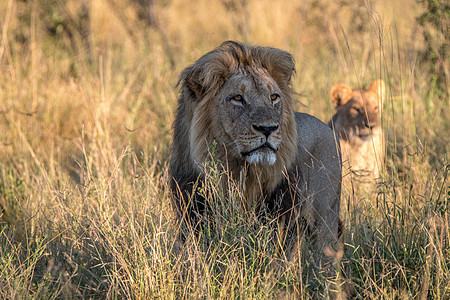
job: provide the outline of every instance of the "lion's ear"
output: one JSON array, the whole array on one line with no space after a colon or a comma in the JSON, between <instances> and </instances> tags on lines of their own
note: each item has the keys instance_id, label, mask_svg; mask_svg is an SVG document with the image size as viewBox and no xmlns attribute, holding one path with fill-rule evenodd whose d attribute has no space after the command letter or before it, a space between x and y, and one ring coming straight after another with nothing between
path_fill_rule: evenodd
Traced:
<instances>
[{"instance_id":1,"label":"lion's ear","mask_svg":"<svg viewBox=\"0 0 450 300\"><path fill-rule=\"evenodd\" d=\"M381 103L383 103L385 98L385 84L383 80L379 79L373 82L369 90L377 94L380 98Z\"/></svg>"},{"instance_id":2,"label":"lion's ear","mask_svg":"<svg viewBox=\"0 0 450 300\"><path fill-rule=\"evenodd\" d=\"M184 70L181 76L180 81L184 81L183 84L184 85L195 95L195 98L200 98L204 95L205 91L205 90L202 84L201 73L199 69L194 66L191 67Z\"/></svg>"},{"instance_id":3,"label":"lion's ear","mask_svg":"<svg viewBox=\"0 0 450 300\"><path fill-rule=\"evenodd\" d=\"M190 91L196 99L200 99L210 92L214 93L223 83L227 77L228 67L220 58L218 51L212 51L201 58L193 65L185 69L180 76L179 82L182 82L184 87Z\"/></svg>"},{"instance_id":4,"label":"lion's ear","mask_svg":"<svg viewBox=\"0 0 450 300\"><path fill-rule=\"evenodd\" d=\"M352 97L352 89L348 86L344 84L340 84L333 86L330 90L330 95L332 102L332 103L335 108L346 104Z\"/></svg>"},{"instance_id":5,"label":"lion's ear","mask_svg":"<svg viewBox=\"0 0 450 300\"><path fill-rule=\"evenodd\" d=\"M279 84L289 84L293 75L295 72L295 62L291 54L285 51L279 49L267 47L263 47L256 50L262 50L262 54L260 51L260 58L263 66L266 67L272 77Z\"/></svg>"}]
</instances>

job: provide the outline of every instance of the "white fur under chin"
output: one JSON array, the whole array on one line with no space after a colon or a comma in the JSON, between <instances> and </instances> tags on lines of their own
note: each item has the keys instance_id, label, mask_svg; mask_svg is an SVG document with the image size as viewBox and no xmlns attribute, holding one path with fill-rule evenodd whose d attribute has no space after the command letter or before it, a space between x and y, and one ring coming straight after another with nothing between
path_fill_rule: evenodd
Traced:
<instances>
[{"instance_id":1,"label":"white fur under chin","mask_svg":"<svg viewBox=\"0 0 450 300\"><path fill-rule=\"evenodd\" d=\"M272 152L268 153L255 152L246 156L246 161L250 164L264 164L271 165L275 164L276 160L276 154Z\"/></svg>"}]
</instances>

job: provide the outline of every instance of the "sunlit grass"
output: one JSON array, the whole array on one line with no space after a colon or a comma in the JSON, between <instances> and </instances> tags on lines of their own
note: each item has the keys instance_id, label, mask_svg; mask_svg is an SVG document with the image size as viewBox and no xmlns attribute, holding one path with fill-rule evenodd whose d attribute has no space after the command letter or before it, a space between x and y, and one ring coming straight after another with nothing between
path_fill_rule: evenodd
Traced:
<instances>
[{"instance_id":1,"label":"sunlit grass","mask_svg":"<svg viewBox=\"0 0 450 300\"><path fill-rule=\"evenodd\" d=\"M333 287L352 298L446 299L450 297L450 256L448 160L449 140L448 100L429 92L427 68L417 59L424 46L414 19L423 9L412 1L377 2L371 7L315 1L294 4L289 1L252 1L237 10L229 10L218 1L162 1L157 3L156 10L161 31L149 26L140 18L135 1L117 0L91 1L91 47L89 52L77 30L71 39L62 26L60 34L51 35L47 28L67 16L75 18L82 2L68 0L66 15L42 2L9 0L0 2L0 233L0 298L71 298L75 297L142 298L303 298L326 295ZM344 252L332 276L317 273L305 248L299 247L296 259L291 259L280 246L278 225L269 218L259 218L242 210L239 194L232 188L226 193L218 188L213 174L207 192L220 200L200 236L190 233L175 219L169 193L167 166L177 91L176 84L180 71L227 38L276 47L292 52L297 62L297 72L294 83L297 110L312 114L327 122L334 113L327 92L333 84L344 82L354 87L366 86L376 78L383 78L387 84L387 95L382 120L387 140L387 155L382 177L372 190L356 195L345 189L341 207Z\"/></svg>"}]
</instances>

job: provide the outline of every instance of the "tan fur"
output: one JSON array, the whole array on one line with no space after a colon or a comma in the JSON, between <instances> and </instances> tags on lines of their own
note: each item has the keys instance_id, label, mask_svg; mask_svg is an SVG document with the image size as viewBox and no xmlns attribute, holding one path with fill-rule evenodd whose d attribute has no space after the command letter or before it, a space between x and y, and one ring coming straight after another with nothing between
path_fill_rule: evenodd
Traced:
<instances>
[{"instance_id":1,"label":"tan fur","mask_svg":"<svg viewBox=\"0 0 450 300\"><path fill-rule=\"evenodd\" d=\"M293 209L315 229L321 246L337 241L341 173L339 152L330 129L314 117L303 114L294 113L290 79L294 72L294 62L290 53L274 48L249 46L234 42L226 42L218 48L208 53L183 71L180 77L181 93L178 103L178 109L174 124L174 137L171 152L170 173L172 177L172 189L176 206L181 217L187 213L191 222L198 222L198 213L202 214L206 204L194 189L196 180L202 182L204 175L202 165L210 159L210 149L214 141L217 145L214 159L222 163L222 169L241 187L247 209L264 201L276 210L279 216L288 215L291 222L295 219Z\"/></svg>"},{"instance_id":2,"label":"tan fur","mask_svg":"<svg viewBox=\"0 0 450 300\"><path fill-rule=\"evenodd\" d=\"M344 84L335 85L330 91L331 100L336 110L336 112L329 124L338 134L340 141L343 160L344 176L356 181L369 183L380 176L380 170L383 165L385 148L384 135L381 126L381 114L382 106L385 96L385 85L383 80L375 80L368 90L352 89Z\"/></svg>"}]
</instances>

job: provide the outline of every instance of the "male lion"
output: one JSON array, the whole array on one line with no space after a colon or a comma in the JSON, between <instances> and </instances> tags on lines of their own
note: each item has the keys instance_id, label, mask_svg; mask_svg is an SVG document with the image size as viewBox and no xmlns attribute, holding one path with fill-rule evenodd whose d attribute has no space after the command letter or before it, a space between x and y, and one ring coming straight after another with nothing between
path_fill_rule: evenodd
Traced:
<instances>
[{"instance_id":1,"label":"male lion","mask_svg":"<svg viewBox=\"0 0 450 300\"><path fill-rule=\"evenodd\" d=\"M381 118L380 113L384 98L385 90L385 85L384 81L379 79L373 82L369 90L353 89L344 84L339 84L332 87L330 91L331 100L336 110L335 114L329 122L329 126L333 128L339 137L342 154L344 171L349 171L350 178L362 183L369 183L379 176L384 157L384 137L381 125Z\"/></svg>"},{"instance_id":2,"label":"male lion","mask_svg":"<svg viewBox=\"0 0 450 300\"><path fill-rule=\"evenodd\" d=\"M331 128L314 117L303 113L294 113L290 80L295 70L293 57L285 51L268 47L255 47L229 41L202 57L182 72L179 81L181 92L173 128L174 132L170 163L171 187L177 209L180 217L195 226L206 207L207 203L198 192L199 188L192 190L205 179L202 164L211 159L210 154L211 145L215 143L214 158L221 163L222 170L241 186L246 208L265 202L289 228L300 216L305 222L314 244L321 253L326 245L335 245L338 239L338 221L340 204L341 166L339 147Z\"/></svg>"}]
</instances>

